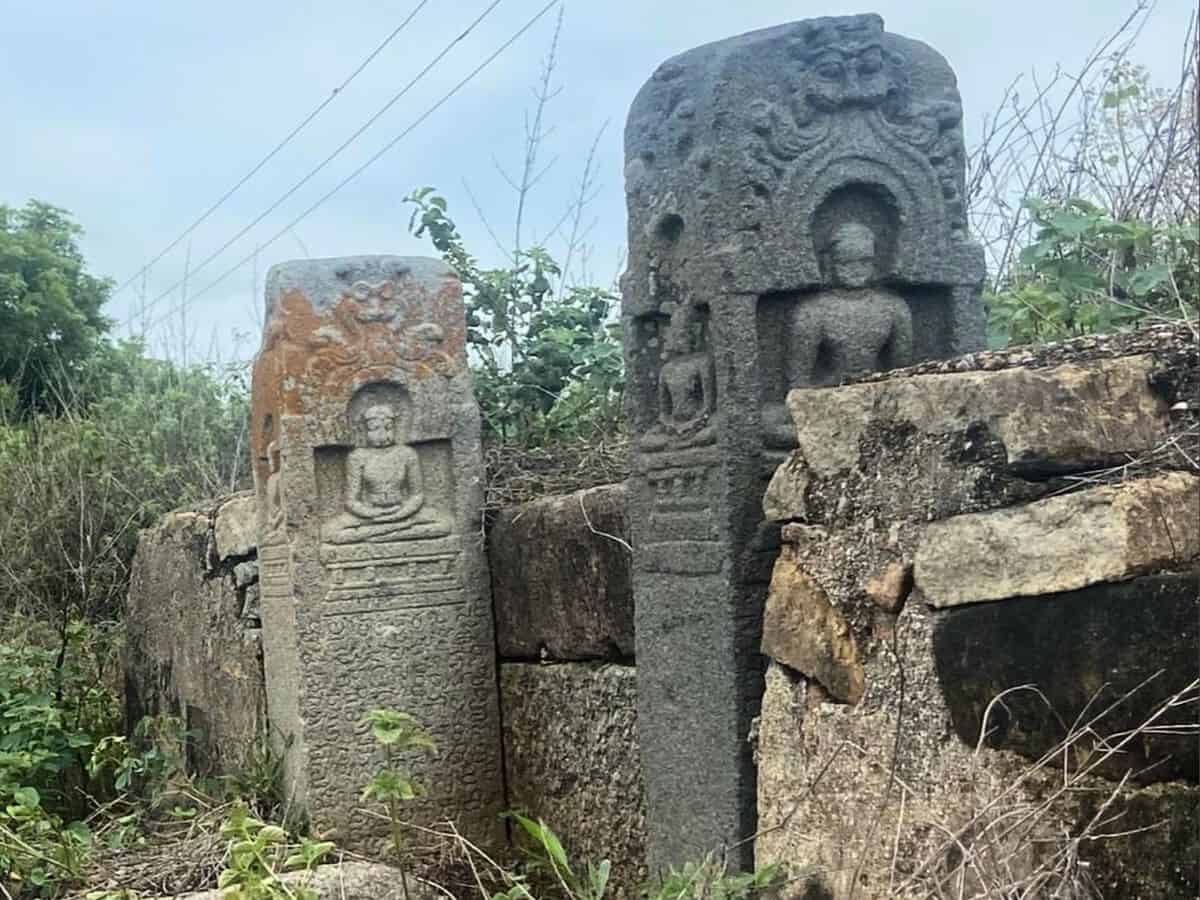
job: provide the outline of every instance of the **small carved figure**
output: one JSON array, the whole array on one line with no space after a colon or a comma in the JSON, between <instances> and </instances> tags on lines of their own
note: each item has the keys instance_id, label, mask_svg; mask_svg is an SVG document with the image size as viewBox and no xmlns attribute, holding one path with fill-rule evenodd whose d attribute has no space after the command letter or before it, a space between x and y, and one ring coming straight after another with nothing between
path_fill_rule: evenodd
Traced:
<instances>
[{"instance_id":1,"label":"small carved figure","mask_svg":"<svg viewBox=\"0 0 1200 900\"><path fill-rule=\"evenodd\" d=\"M322 532L326 541L337 544L417 539L448 534L451 528L444 518L426 504L418 453L397 436L400 415L389 405L380 403L367 407L362 416L365 444L350 451L346 463L345 511L326 523Z\"/></svg>"},{"instance_id":2,"label":"small carved figure","mask_svg":"<svg viewBox=\"0 0 1200 900\"><path fill-rule=\"evenodd\" d=\"M277 442L273 441L267 447L268 462L270 469L265 488L266 512L266 531L263 541L264 546L286 542L286 517L281 480L281 453Z\"/></svg>"},{"instance_id":3,"label":"small carved figure","mask_svg":"<svg viewBox=\"0 0 1200 900\"><path fill-rule=\"evenodd\" d=\"M715 374L711 355L703 346L702 326L695 310L689 303L671 304L671 322L666 335L663 350L663 361L657 383L659 424L642 439L642 449L657 450L669 446L686 447L710 442L715 434L710 418L715 408Z\"/></svg>"}]
</instances>

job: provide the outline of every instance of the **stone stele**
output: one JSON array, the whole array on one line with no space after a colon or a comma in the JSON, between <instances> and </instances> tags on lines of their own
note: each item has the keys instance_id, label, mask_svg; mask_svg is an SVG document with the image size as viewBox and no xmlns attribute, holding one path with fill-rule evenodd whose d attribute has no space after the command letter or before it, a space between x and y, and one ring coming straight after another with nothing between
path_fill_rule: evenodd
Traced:
<instances>
[{"instance_id":1,"label":"stone stele","mask_svg":"<svg viewBox=\"0 0 1200 900\"><path fill-rule=\"evenodd\" d=\"M797 439L783 402L790 389L836 384L861 371L888 369L983 347L983 250L966 235L961 107L953 71L940 55L924 44L885 32L877 14L794 22L695 48L662 64L634 100L625 132L630 257L623 285L629 418L637 443L629 512L636 550L634 566L640 741L646 770L651 870L748 838L756 828L754 771L748 735L764 685L759 640L763 597L778 544L774 526L763 526L760 505L768 477ZM749 863L752 846L743 841L734 852L738 862Z\"/></svg>"},{"instance_id":2,"label":"stone stele","mask_svg":"<svg viewBox=\"0 0 1200 900\"><path fill-rule=\"evenodd\" d=\"M287 262L268 273L265 332L252 377L252 446L259 511L259 558L268 711L272 734L284 755L286 793L307 811L317 831L334 830L341 846L371 848L385 840L386 824L365 811L358 796L384 760L361 717L372 708L390 707L412 714L434 735L439 753L404 760L429 793L404 814L425 825L452 816L464 833L491 845L501 840L502 768L489 580L481 531L482 473L478 414L466 361L464 309L459 281L442 263L430 259L375 256Z\"/></svg>"}]
</instances>

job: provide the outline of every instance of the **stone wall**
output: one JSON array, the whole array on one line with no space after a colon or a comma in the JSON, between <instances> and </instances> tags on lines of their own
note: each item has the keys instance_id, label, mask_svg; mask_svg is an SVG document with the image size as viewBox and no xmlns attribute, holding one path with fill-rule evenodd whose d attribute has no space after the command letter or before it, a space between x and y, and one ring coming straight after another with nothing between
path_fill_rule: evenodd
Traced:
<instances>
[{"instance_id":1,"label":"stone wall","mask_svg":"<svg viewBox=\"0 0 1200 900\"><path fill-rule=\"evenodd\" d=\"M540 500L500 511L489 530L508 807L546 820L561 836L575 861L611 859L614 896L630 896L646 875L642 773L636 735L636 676L632 663L633 619L623 485L611 485ZM264 740L265 706L258 612L254 497L240 495L172 513L141 536L127 608L130 634L127 677L131 718L160 711L181 715L197 735L190 756L194 766L212 774L237 770L247 749Z\"/></svg>"},{"instance_id":2,"label":"stone wall","mask_svg":"<svg viewBox=\"0 0 1200 900\"><path fill-rule=\"evenodd\" d=\"M765 503L768 517L782 523L783 549L775 568L764 619L763 650L771 659L758 735L760 863L784 862L795 875L787 897L956 896L960 878L966 896L1001 882L1028 884L1041 871L1046 895L1108 898L1195 897L1198 889L1197 654L1200 623L1200 369L1195 338L1187 329L1163 327L1121 337L1082 340L1040 350L984 353L872 377L843 387L793 390L788 401L800 444L772 479Z\"/></svg>"},{"instance_id":3,"label":"stone wall","mask_svg":"<svg viewBox=\"0 0 1200 900\"><path fill-rule=\"evenodd\" d=\"M133 723L145 716L177 716L190 735L186 748L188 768L200 774L221 774L239 769L262 742L266 711L258 598L254 499L248 492L171 512L156 526L142 532L133 565L126 612L127 634L125 677L128 720Z\"/></svg>"}]
</instances>

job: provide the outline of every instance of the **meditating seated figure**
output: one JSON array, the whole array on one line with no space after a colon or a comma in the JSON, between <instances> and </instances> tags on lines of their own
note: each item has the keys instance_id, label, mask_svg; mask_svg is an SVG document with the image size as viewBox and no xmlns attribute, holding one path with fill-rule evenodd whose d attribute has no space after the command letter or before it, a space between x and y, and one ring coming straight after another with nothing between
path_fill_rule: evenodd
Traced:
<instances>
[{"instance_id":1,"label":"meditating seated figure","mask_svg":"<svg viewBox=\"0 0 1200 900\"><path fill-rule=\"evenodd\" d=\"M696 312L688 303L676 304L671 313L671 322L665 337L662 365L657 383L659 423L642 438L641 447L645 450L660 450L668 447L681 448L709 443L715 438L715 427L711 420L715 405L715 375L711 354L697 346L702 342L697 332L701 326L696 320Z\"/></svg>"},{"instance_id":2,"label":"meditating seated figure","mask_svg":"<svg viewBox=\"0 0 1200 900\"><path fill-rule=\"evenodd\" d=\"M888 287L872 284L875 270L876 238L870 227L853 221L839 226L833 232L830 250L830 275L833 286L797 303L789 316L784 368L787 389L838 384L859 373L887 370L912 363L913 331L911 311L903 297ZM764 428L771 446L795 446L795 436L784 405L776 402L763 410Z\"/></svg>"},{"instance_id":3,"label":"meditating seated figure","mask_svg":"<svg viewBox=\"0 0 1200 900\"><path fill-rule=\"evenodd\" d=\"M367 446L351 449L346 461L345 511L324 524L323 540L337 544L407 540L445 535L451 531L448 521L426 505L418 455L414 449L397 439L398 413L388 404L376 404L367 408L361 417Z\"/></svg>"}]
</instances>

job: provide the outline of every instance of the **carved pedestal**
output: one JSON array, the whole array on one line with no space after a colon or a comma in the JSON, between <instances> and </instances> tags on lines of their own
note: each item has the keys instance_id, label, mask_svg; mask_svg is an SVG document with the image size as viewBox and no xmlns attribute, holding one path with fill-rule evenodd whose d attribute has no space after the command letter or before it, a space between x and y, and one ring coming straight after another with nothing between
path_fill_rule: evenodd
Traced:
<instances>
[{"instance_id":1,"label":"carved pedestal","mask_svg":"<svg viewBox=\"0 0 1200 900\"><path fill-rule=\"evenodd\" d=\"M358 795L383 761L362 718L371 708L390 707L412 714L433 734L440 752L405 761L430 792L405 815L427 825L451 816L471 839L495 844L503 834L497 815L503 802L492 618L480 519L482 480L478 415L466 366L464 313L458 281L440 262L422 259L363 257L286 263L272 269L268 278L266 331L253 373L253 446L260 513L260 573L268 711L273 738L284 757L286 791L307 812L318 831L334 830L342 847L373 847L386 839L386 824L364 812Z\"/></svg>"}]
</instances>

